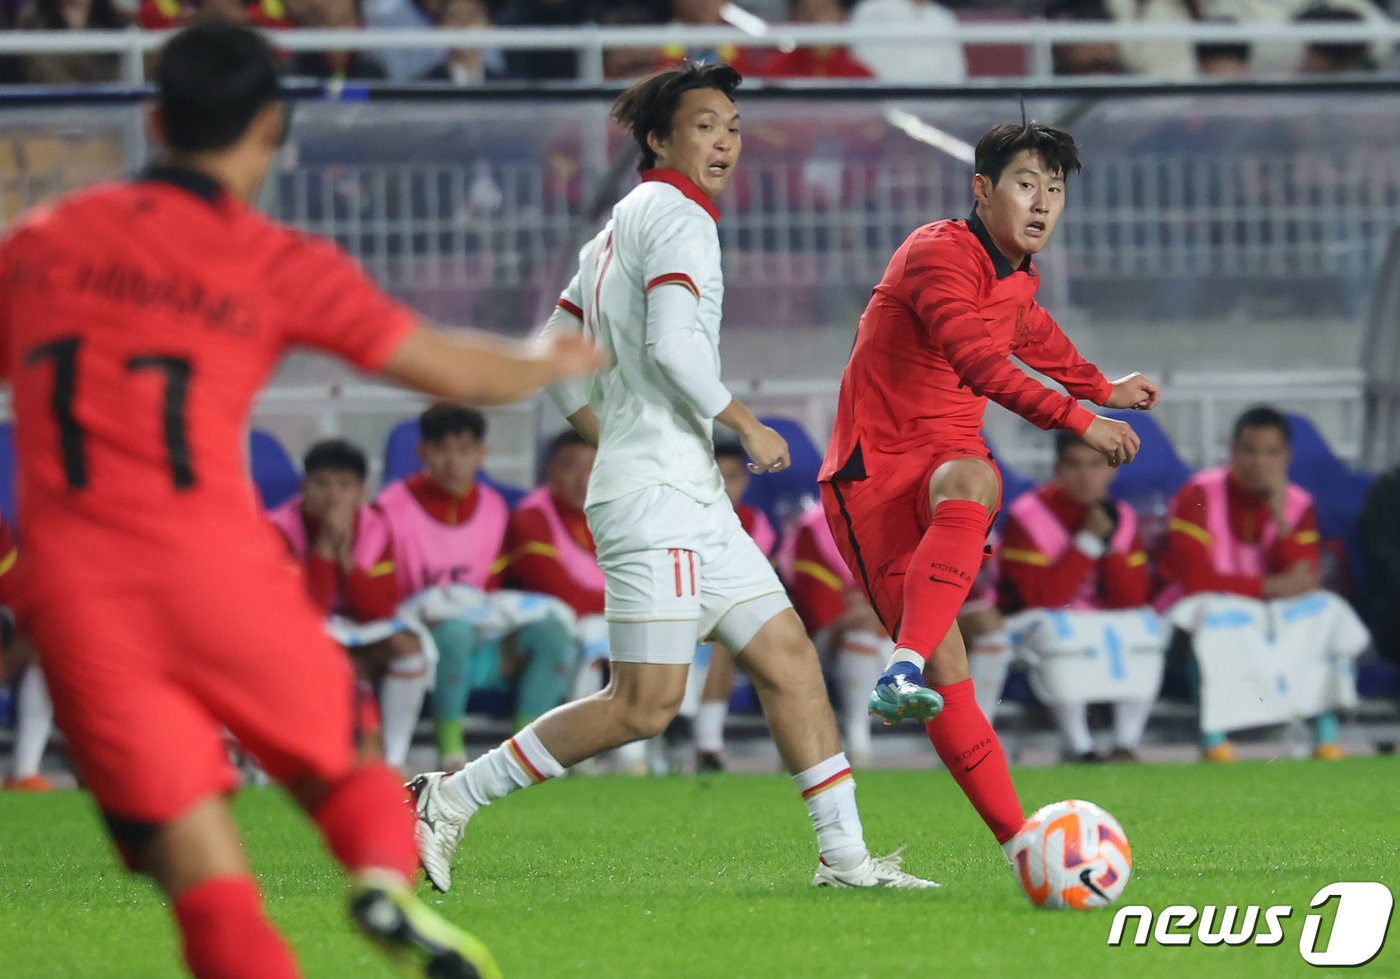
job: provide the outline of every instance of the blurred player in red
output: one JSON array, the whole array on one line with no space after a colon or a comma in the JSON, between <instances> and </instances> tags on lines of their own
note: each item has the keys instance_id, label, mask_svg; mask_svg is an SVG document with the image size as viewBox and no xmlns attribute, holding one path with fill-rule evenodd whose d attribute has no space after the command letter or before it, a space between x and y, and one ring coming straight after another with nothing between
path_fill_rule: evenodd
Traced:
<instances>
[{"instance_id":1,"label":"blurred player in red","mask_svg":"<svg viewBox=\"0 0 1400 979\"><path fill-rule=\"evenodd\" d=\"M130 182L103 185L27 213L0 243L0 367L13 386L22 522L28 532L21 623L35 638L78 775L94 795L128 867L150 875L169 898L189 968L198 976L280 979L298 974L291 952L265 915L225 797L237 784L220 736L226 727L302 805L352 879L349 909L358 926L397 956L441 976L499 976L486 948L418 902L409 889L417 868L412 819L394 772L382 765L361 765L354 753L350 665L327 635L276 532L260 515L243 450L252 400L286 348L301 344L339 354L357 366L440 396L501 403L597 365L597 355L579 343L515 347L480 337L452 338L384 295L334 245L277 225L249 207L283 140L286 121L272 48L250 29L210 22L187 28L166 44L157 74L158 100L149 122L165 159Z\"/></svg>"},{"instance_id":2,"label":"blurred player in red","mask_svg":"<svg viewBox=\"0 0 1400 979\"><path fill-rule=\"evenodd\" d=\"M898 645L870 697L870 710L891 723L904 717L923 720L935 749L997 839L1006 845L1025 821L998 738L974 699L966 647L955 620L977 577L992 520L1001 503L1001 476L979 432L988 397L1042 428L1069 428L1116 465L1132 461L1140 442L1129 426L1087 411L1076 398L1111 407L1151 408L1157 401L1157 387L1137 373L1112 383L1081 356L1034 297L1039 277L1031 259L1049 241L1064 207L1067 176L1080 168L1077 146L1066 131L1024 122L994 126L979 142L975 150L974 211L966 220L937 221L917 229L893 256L862 318L853 352L843 374L834 431L820 476L825 513L843 557ZM1011 355L1065 385L1068 395L1051 390L1018 369L1008 360Z\"/></svg>"}]
</instances>

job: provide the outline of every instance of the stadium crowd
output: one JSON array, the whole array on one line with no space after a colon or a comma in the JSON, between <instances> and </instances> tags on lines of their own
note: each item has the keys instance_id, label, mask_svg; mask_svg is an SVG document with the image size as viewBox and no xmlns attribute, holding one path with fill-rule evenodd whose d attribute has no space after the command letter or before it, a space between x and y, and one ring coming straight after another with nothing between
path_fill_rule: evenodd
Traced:
<instances>
[{"instance_id":1,"label":"stadium crowd","mask_svg":"<svg viewBox=\"0 0 1400 979\"><path fill-rule=\"evenodd\" d=\"M1338 713L1357 707L1356 660L1374 645L1350 601L1359 597L1342 541L1323 538L1313 497L1288 477L1296 422L1263 405L1237 418L1227 462L1190 475L1176 492L1164 524L1114 496L1116 469L1071 433L1055 436L1051 479L1037 487L1009 474L1001 517L975 590L959 617L982 710L995 721L1004 697L1042 706L1059 734L1064 760L1135 762L1154 703L1168 690L1198 706L1202 760L1227 763L1236 757L1230 733L1307 718L1315 759L1340 758ZM452 771L465 763L464 716L486 714L519 728L558 704L603 688L608 660L603 581L583 509L595 450L570 430L553 437L541 455L541 484L527 493L487 477L487 419L476 410L442 402L399 428L409 438L387 454L385 487L371 501L363 449L341 438L316 443L303 456L301 491L285 501L263 498L313 601L358 668L362 748L405 769L422 710L431 718L438 765ZM893 644L838 551L820 504L764 510L744 500L754 487L737 446L719 443L717 455L741 523L774 562L824 660L851 758L865 763L873 753L866 697ZM694 745L697 771L724 768L724 730L735 682L732 656L717 646L698 658L682 719L663 741ZM47 789L39 769L52 720L39 669L32 666L15 684L16 737L6 788ZM1378 478L1361 513L1364 573L1378 595L1400 574L1400 532L1393 520L1397 473ZM1381 601L1362 607L1385 657L1398 661L1394 608ZM665 770L667 755L660 740L618 752L614 765L628 771ZM8 529L0 525L0 602L24 568ZM1088 723L1093 704L1112 705L1111 734L1096 736Z\"/></svg>"},{"instance_id":2,"label":"stadium crowd","mask_svg":"<svg viewBox=\"0 0 1400 979\"><path fill-rule=\"evenodd\" d=\"M275 29L400 29L657 25L726 26L726 0L6 0L0 7L0 27L13 30L116 30L132 27L157 31L210 17ZM1066 0L941 3L926 0L747 0L740 5L750 15L780 23L878 25L904 23L937 29L1031 17L1083 22L1346 23L1384 20L1392 14L1372 0ZM884 42L786 50L728 46L611 49L605 55L605 75L615 79L633 78L678 61L729 62L747 76L772 79L872 79L896 85L955 84L973 76L1023 76L1029 69L1028 52L1016 45L962 46L952 41L915 45ZM1396 69L1395 52L1384 44L1324 43L1301 49L1280 43L1191 45L1185 42L1057 44L1052 55L1057 75L1135 75L1166 80L1329 73L1361 73ZM527 82L577 79L581 71L577 54L570 50L511 51L446 48L374 52L300 52L288 57L288 74L305 78L479 85L502 81ZM0 56L0 83L87 84L122 80L121 64L116 54L81 53Z\"/></svg>"}]
</instances>

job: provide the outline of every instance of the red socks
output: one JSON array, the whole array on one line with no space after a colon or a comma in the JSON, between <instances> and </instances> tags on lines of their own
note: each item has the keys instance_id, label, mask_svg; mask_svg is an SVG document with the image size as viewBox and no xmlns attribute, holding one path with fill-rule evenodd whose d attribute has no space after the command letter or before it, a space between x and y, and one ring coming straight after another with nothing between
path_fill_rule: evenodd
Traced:
<instances>
[{"instance_id":1,"label":"red socks","mask_svg":"<svg viewBox=\"0 0 1400 979\"><path fill-rule=\"evenodd\" d=\"M946 636L973 585L981 565L990 518L986 508L979 503L962 500L944 500L934 509L932 519L909 563L904 582L902 615L896 644L918 653L927 659Z\"/></svg>"},{"instance_id":2,"label":"red socks","mask_svg":"<svg viewBox=\"0 0 1400 979\"><path fill-rule=\"evenodd\" d=\"M973 682L969 679L951 685L933 688L944 698L944 710L934 719L926 722L926 731L936 751L969 800L1000 843L1005 843L1020 829L1024 821L1023 811L1011 780L1005 755L997 735L974 699Z\"/></svg>"},{"instance_id":3,"label":"red socks","mask_svg":"<svg viewBox=\"0 0 1400 979\"><path fill-rule=\"evenodd\" d=\"M419 863L414 840L414 819L406 791L391 768L381 764L358 768L337 784L311 814L336 858L351 872L374 868L397 871L411 882L418 869Z\"/></svg>"},{"instance_id":4,"label":"red socks","mask_svg":"<svg viewBox=\"0 0 1400 979\"><path fill-rule=\"evenodd\" d=\"M300 976L290 950L263 911L257 886L250 877L211 877L186 890L174 903L174 913L183 941L184 959L197 979L295 979Z\"/></svg>"}]
</instances>

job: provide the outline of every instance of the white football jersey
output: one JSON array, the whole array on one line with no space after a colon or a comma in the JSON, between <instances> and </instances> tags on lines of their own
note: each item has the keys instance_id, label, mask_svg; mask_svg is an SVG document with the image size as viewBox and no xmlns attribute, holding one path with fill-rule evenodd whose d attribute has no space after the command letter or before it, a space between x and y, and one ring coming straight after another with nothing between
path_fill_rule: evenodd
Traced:
<instances>
[{"instance_id":1,"label":"white football jersey","mask_svg":"<svg viewBox=\"0 0 1400 979\"><path fill-rule=\"evenodd\" d=\"M588 403L601 422L600 443L588 487L587 505L607 502L650 486L669 485L704 504L724 498L724 485L714 458L712 419L701 416L681 398L649 355L646 336L648 292L656 287L689 287L700 299L695 329L703 336L701 346L716 377L720 375L719 336L724 289L715 205L691 181L672 169L645 171L642 183L617 204L606 227L580 251L579 271L560 298L559 306L582 320L582 332L610 355L612 366L588 381Z\"/></svg>"}]
</instances>

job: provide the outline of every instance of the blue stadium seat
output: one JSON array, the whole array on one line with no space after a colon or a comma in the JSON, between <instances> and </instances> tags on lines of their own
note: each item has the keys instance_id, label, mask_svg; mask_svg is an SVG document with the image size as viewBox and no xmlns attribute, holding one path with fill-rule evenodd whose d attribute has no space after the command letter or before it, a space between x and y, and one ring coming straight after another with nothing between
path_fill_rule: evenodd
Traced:
<instances>
[{"instance_id":1,"label":"blue stadium seat","mask_svg":"<svg viewBox=\"0 0 1400 979\"><path fill-rule=\"evenodd\" d=\"M775 528L781 529L786 521L800 514L811 501L819 497L817 478L823 461L823 455L801 424L794 419L783 416L767 416L760 420L787 439L792 465L782 472L765 474L752 480L743 501L764 511Z\"/></svg>"},{"instance_id":2,"label":"blue stadium seat","mask_svg":"<svg viewBox=\"0 0 1400 979\"><path fill-rule=\"evenodd\" d=\"M1310 419L1300 414L1289 414L1288 419L1292 434L1293 456L1288 478L1313 495L1321 536L1341 541L1346 551L1352 581L1359 589L1363 583L1358 520L1374 476L1368 473L1355 471L1338 457Z\"/></svg>"},{"instance_id":3,"label":"blue stadium seat","mask_svg":"<svg viewBox=\"0 0 1400 979\"><path fill-rule=\"evenodd\" d=\"M383 485L387 485L420 471L422 467L416 451L421 439L416 418L398 423L390 432L386 440L384 458ZM497 480L484 469L477 472L477 480L494 489L502 495L512 511L527 494L529 490Z\"/></svg>"},{"instance_id":4,"label":"blue stadium seat","mask_svg":"<svg viewBox=\"0 0 1400 979\"><path fill-rule=\"evenodd\" d=\"M1111 488L1113 496L1132 505L1141 512L1150 512L1169 501L1193 473L1179 456L1166 433L1150 414L1129 410L1106 410L1100 414L1128 423L1141 439L1140 453L1132 463L1120 469Z\"/></svg>"},{"instance_id":5,"label":"blue stadium seat","mask_svg":"<svg viewBox=\"0 0 1400 979\"><path fill-rule=\"evenodd\" d=\"M249 455L252 478L259 492L264 508L270 511L281 505L301 491L301 475L298 467L277 438L266 430L254 429L250 432L249 445Z\"/></svg>"},{"instance_id":6,"label":"blue stadium seat","mask_svg":"<svg viewBox=\"0 0 1400 979\"><path fill-rule=\"evenodd\" d=\"M13 527L15 523L15 503L17 470L12 425L8 422L0 423L0 511L6 521Z\"/></svg>"}]
</instances>

